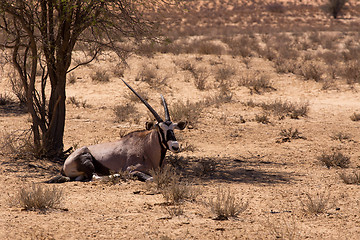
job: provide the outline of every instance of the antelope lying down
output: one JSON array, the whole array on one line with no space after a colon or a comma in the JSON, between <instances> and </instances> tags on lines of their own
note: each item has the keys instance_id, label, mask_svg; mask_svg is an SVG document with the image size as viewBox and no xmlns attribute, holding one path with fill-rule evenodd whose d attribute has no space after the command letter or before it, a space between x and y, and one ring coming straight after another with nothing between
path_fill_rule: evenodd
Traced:
<instances>
[{"instance_id":1,"label":"antelope lying down","mask_svg":"<svg viewBox=\"0 0 360 240\"><path fill-rule=\"evenodd\" d=\"M109 175L111 171L115 172L124 171L128 171L133 175L143 181L152 180L149 170L162 167L167 150L169 150L176 153L180 151L179 144L176 139L174 133L174 129L183 130L186 126L186 122L175 123L171 122L168 109L167 104L163 96L161 95L165 113L165 121L161 118L153 108L131 87L123 80L122 80L129 89L139 98L155 117L156 122L146 123L146 130L132 132L115 142L104 143L83 147L74 151L65 161L61 171L62 176L54 178L48 181L49 183L69 181L69 180L82 181L88 181L92 179L94 174L101 175Z\"/></svg>"}]
</instances>

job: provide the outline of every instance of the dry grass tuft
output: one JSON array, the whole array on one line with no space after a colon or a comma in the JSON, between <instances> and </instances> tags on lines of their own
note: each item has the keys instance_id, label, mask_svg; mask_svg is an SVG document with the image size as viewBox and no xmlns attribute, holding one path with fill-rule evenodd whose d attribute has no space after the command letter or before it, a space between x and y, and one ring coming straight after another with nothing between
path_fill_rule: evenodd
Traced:
<instances>
[{"instance_id":1,"label":"dry grass tuft","mask_svg":"<svg viewBox=\"0 0 360 240\"><path fill-rule=\"evenodd\" d=\"M186 183L179 181L174 178L172 178L172 180L168 186L161 190L161 192L166 201L172 204L178 204L184 202L185 200L194 201L195 201L196 197L200 194L200 190L194 187L188 183Z\"/></svg>"},{"instance_id":2,"label":"dry grass tuft","mask_svg":"<svg viewBox=\"0 0 360 240\"><path fill-rule=\"evenodd\" d=\"M260 114L256 114L255 117L255 121L259 123L266 124L270 123L270 121L269 117L267 113L264 113Z\"/></svg>"},{"instance_id":3,"label":"dry grass tuft","mask_svg":"<svg viewBox=\"0 0 360 240\"><path fill-rule=\"evenodd\" d=\"M306 199L305 200L301 199L302 209L305 212L311 214L317 214L324 213L331 208L333 204L331 202L330 194L326 194L326 192L322 192L324 193L318 193L314 196L313 196L308 193L304 194L306 195Z\"/></svg>"},{"instance_id":4,"label":"dry grass tuft","mask_svg":"<svg viewBox=\"0 0 360 240\"><path fill-rule=\"evenodd\" d=\"M280 220L272 219L270 222L270 218L267 223L271 236L272 235L277 239L286 239L291 240L300 239L299 232L297 225L294 218L292 220L283 218Z\"/></svg>"},{"instance_id":5,"label":"dry grass tuft","mask_svg":"<svg viewBox=\"0 0 360 240\"><path fill-rule=\"evenodd\" d=\"M248 202L239 201L234 195L229 188L226 190L219 188L218 189L217 194L215 198L211 199L208 203L210 207L212 212L216 215L215 220L226 220L230 217L236 217L241 213L245 211L248 207Z\"/></svg>"},{"instance_id":6,"label":"dry grass tuft","mask_svg":"<svg viewBox=\"0 0 360 240\"><path fill-rule=\"evenodd\" d=\"M302 136L298 129L288 128L290 129L282 129L280 133L280 139L276 141L281 143L285 142L291 142L292 139L306 139L306 138Z\"/></svg>"},{"instance_id":7,"label":"dry grass tuft","mask_svg":"<svg viewBox=\"0 0 360 240\"><path fill-rule=\"evenodd\" d=\"M317 157L317 158L320 162L324 163L327 168L333 167L348 168L350 163L350 157L346 156L340 152L338 151L334 151L333 153L329 154L324 153L320 156Z\"/></svg>"},{"instance_id":8,"label":"dry grass tuft","mask_svg":"<svg viewBox=\"0 0 360 240\"><path fill-rule=\"evenodd\" d=\"M87 108L92 107L88 104L87 104L86 100L82 101L76 99L76 97L72 96L70 97L68 97L67 102L68 103L73 105L79 108L80 107Z\"/></svg>"},{"instance_id":9,"label":"dry grass tuft","mask_svg":"<svg viewBox=\"0 0 360 240\"><path fill-rule=\"evenodd\" d=\"M349 134L339 131L341 132L338 132L334 134L331 136L329 137L333 140L338 140L338 141L342 142L346 140L348 141L351 140L351 136Z\"/></svg>"},{"instance_id":10,"label":"dry grass tuft","mask_svg":"<svg viewBox=\"0 0 360 240\"><path fill-rule=\"evenodd\" d=\"M360 172L347 173L343 172L341 173L339 173L340 178L345 182L343 183L350 184L355 184L360 185Z\"/></svg>"},{"instance_id":11,"label":"dry grass tuft","mask_svg":"<svg viewBox=\"0 0 360 240\"><path fill-rule=\"evenodd\" d=\"M28 186L21 188L14 197L11 201L12 204L17 205L26 210L33 210L31 211L38 210L45 211L51 209L57 208L60 204L64 197L62 191L55 187L49 188L51 187L45 187L39 184L33 183L30 187Z\"/></svg>"}]
</instances>

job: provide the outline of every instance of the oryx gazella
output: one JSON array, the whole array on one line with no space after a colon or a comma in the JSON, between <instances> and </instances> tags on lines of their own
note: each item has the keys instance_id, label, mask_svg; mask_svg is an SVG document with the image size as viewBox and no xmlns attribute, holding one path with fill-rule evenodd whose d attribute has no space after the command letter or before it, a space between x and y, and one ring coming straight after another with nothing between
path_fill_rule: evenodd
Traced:
<instances>
[{"instance_id":1,"label":"oryx gazella","mask_svg":"<svg viewBox=\"0 0 360 240\"><path fill-rule=\"evenodd\" d=\"M86 146L76 150L65 160L61 173L72 180L82 181L91 180L94 174L103 175L109 175L111 171L115 172L128 170L132 174L144 181L153 179L148 171L162 166L167 150L169 150L176 153L180 151L179 144L176 139L174 133L174 129L183 130L186 126L186 122L175 123L171 122L169 112L166 101L162 95L161 96L165 113L165 122L157 113L136 91L123 80L125 84L144 104L148 108L155 118L156 122L146 123L146 130L135 131L128 134L116 142L112 142ZM51 180L48 182L56 182Z\"/></svg>"}]
</instances>

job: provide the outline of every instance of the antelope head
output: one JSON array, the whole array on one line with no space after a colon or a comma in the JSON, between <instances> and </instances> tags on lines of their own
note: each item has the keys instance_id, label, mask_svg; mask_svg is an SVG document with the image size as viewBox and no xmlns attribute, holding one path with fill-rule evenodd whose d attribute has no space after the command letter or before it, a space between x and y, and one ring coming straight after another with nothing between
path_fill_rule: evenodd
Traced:
<instances>
[{"instance_id":1,"label":"antelope head","mask_svg":"<svg viewBox=\"0 0 360 240\"><path fill-rule=\"evenodd\" d=\"M177 123L173 123L170 118L170 116L167 104L165 98L161 95L163 105L165 114L165 121L161 118L157 112L148 104L146 100L141 97L137 92L122 79L121 79L128 88L138 97L154 116L157 122L146 122L146 129L148 130L153 129L157 129L159 133L162 146L167 149L175 153L179 153L180 149L178 141L176 139L174 132L175 129L179 130L183 130L186 126L187 122L182 121Z\"/></svg>"}]
</instances>

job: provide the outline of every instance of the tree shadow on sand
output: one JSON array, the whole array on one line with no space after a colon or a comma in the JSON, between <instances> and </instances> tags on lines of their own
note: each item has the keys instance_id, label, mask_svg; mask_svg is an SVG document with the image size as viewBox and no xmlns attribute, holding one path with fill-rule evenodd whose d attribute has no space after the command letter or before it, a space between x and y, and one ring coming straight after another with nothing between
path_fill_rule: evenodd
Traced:
<instances>
[{"instance_id":1,"label":"tree shadow on sand","mask_svg":"<svg viewBox=\"0 0 360 240\"><path fill-rule=\"evenodd\" d=\"M259 156L249 158L209 157L201 158L190 156L186 156L168 155L167 160L183 177L190 179L199 179L202 181L210 181L233 182L268 184L273 184L280 183L284 184L289 183L294 180L294 175L281 170L281 166L285 165L285 164L268 161L265 161Z\"/></svg>"}]
</instances>

